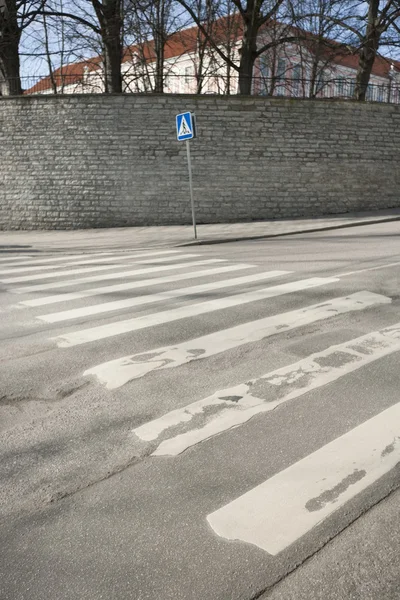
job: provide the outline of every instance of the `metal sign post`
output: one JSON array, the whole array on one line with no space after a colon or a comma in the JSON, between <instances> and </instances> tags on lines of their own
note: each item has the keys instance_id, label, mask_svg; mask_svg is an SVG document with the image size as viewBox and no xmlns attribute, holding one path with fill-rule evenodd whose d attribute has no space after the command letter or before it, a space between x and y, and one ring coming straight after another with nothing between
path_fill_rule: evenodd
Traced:
<instances>
[{"instance_id":1,"label":"metal sign post","mask_svg":"<svg viewBox=\"0 0 400 600\"><path fill-rule=\"evenodd\" d=\"M194 201L191 163L190 144L190 140L196 138L195 117L194 113L186 112L187 113L182 113L176 116L176 121L177 137L178 141L186 141L187 158L189 178L190 194L192 217L194 233L194 239L197 240L197 234L196 219Z\"/></svg>"},{"instance_id":2,"label":"metal sign post","mask_svg":"<svg viewBox=\"0 0 400 600\"><path fill-rule=\"evenodd\" d=\"M186 142L187 155L188 167L189 179L190 193L191 203L192 217L194 232L194 237L196 241L197 239L197 233L196 220L194 202L193 192L192 175L191 161L190 148L190 143L188 139Z\"/></svg>"}]
</instances>

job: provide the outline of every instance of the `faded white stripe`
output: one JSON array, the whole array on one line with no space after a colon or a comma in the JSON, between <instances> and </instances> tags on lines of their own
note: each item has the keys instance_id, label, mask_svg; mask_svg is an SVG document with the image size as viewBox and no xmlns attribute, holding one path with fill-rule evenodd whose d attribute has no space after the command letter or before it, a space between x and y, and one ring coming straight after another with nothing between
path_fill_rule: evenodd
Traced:
<instances>
[{"instance_id":1,"label":"faded white stripe","mask_svg":"<svg viewBox=\"0 0 400 600\"><path fill-rule=\"evenodd\" d=\"M288 272L282 271L269 271L271 272L258 273L226 280L222 280L194 286L161 292L157 294L153 294L119 300L53 313L36 317L45 322L52 323L105 313L133 307L186 296L197 295L205 292L262 281L284 275Z\"/></svg>"},{"instance_id":2,"label":"faded white stripe","mask_svg":"<svg viewBox=\"0 0 400 600\"><path fill-rule=\"evenodd\" d=\"M59 282L54 282L17 288L10 291L18 294L45 291L51 289L55 289L74 286L78 284L112 280L124 279L128 277L133 277L153 273L163 272L173 270L187 269L195 266L225 262L228 262L223 259L210 259L198 261L188 262L183 263L137 269L120 271L116 273L110 273L73 279Z\"/></svg>"},{"instance_id":3,"label":"faded white stripe","mask_svg":"<svg viewBox=\"0 0 400 600\"><path fill-rule=\"evenodd\" d=\"M1 262L4 262L8 260L14 260L10 265L12 267L18 266L16 267L51 263L56 262L74 261L82 258L86 258L108 256L114 253L111 252L100 252L92 254L66 254L68 255L59 254L50 258L46 258L42 257L43 255L39 254L28 256L11 259L0 259ZM2 264L1 267L7 267L7 264ZM25 259L29 258L29 260Z\"/></svg>"},{"instance_id":4,"label":"faded white stripe","mask_svg":"<svg viewBox=\"0 0 400 600\"><path fill-rule=\"evenodd\" d=\"M362 273L371 271L400 266L400 262L398 261L399 262L390 263L361 269L348 272L345 272L334 276L341 277L356 275Z\"/></svg>"},{"instance_id":5,"label":"faded white stripe","mask_svg":"<svg viewBox=\"0 0 400 600\"><path fill-rule=\"evenodd\" d=\"M0 263L8 263L9 261L13 261L9 264L13 265L21 261L28 259L33 259L38 257L39 256L34 254L28 255L16 255L2 256L0 259Z\"/></svg>"},{"instance_id":6,"label":"faded white stripe","mask_svg":"<svg viewBox=\"0 0 400 600\"><path fill-rule=\"evenodd\" d=\"M78 269L57 271L50 273L0 279L1 282L6 283L16 283L32 281L55 278L92 272L98 272L100 271L121 269L121 264L117 264L113 265L109 265ZM197 257L199 254L178 254L180 255L168 256L154 259L136 260L133 261L129 264L151 264Z\"/></svg>"},{"instance_id":7,"label":"faded white stripe","mask_svg":"<svg viewBox=\"0 0 400 600\"><path fill-rule=\"evenodd\" d=\"M238 540L252 544L273 555L278 554L396 466L400 460L400 402L391 407L267 480L230 503L208 515L207 520L217 535L230 540Z\"/></svg>"},{"instance_id":8,"label":"faded white stripe","mask_svg":"<svg viewBox=\"0 0 400 600\"><path fill-rule=\"evenodd\" d=\"M171 428L180 425L183 432L164 440L155 451L153 455L176 455L201 442L250 420L253 416L273 410L278 406L338 379L400 349L400 322L392 327L365 335L342 344L333 346L296 363L269 373L252 381L219 391L207 398L171 412L134 430L135 435L146 441L154 440ZM196 415L196 427L190 423Z\"/></svg>"},{"instance_id":9,"label":"faded white stripe","mask_svg":"<svg viewBox=\"0 0 400 600\"><path fill-rule=\"evenodd\" d=\"M254 265L238 263L237 264L202 270L195 270L188 273L181 273L174 275L160 277L119 284L104 286L81 291L82 292L63 293L21 302L18 303L26 306L35 307L74 300L83 298L110 295L117 292L126 291L141 288L154 286L166 283L170 283L189 279L193 279L246 269L254 268ZM219 260L213 261L206 260L195 263L191 263L191 265L196 264L207 264L215 262L223 262Z\"/></svg>"},{"instance_id":10,"label":"faded white stripe","mask_svg":"<svg viewBox=\"0 0 400 600\"><path fill-rule=\"evenodd\" d=\"M212 356L248 343L253 343L274 335L349 312L362 310L377 304L386 304L391 302L390 298L369 292L363 291L344 297L285 313L246 323L194 339L172 346L157 348L152 351L124 357L103 363L87 370L85 376L93 375L109 389L115 389L134 379L139 378L152 371L173 368L197 360Z\"/></svg>"},{"instance_id":11,"label":"faded white stripe","mask_svg":"<svg viewBox=\"0 0 400 600\"><path fill-rule=\"evenodd\" d=\"M339 281L334 278L312 278L304 280L297 281L262 289L203 302L184 306L169 310L126 320L119 321L105 325L66 334L55 338L59 347L70 347L122 334L157 325L203 314L210 312L270 298L277 296L324 285Z\"/></svg>"},{"instance_id":12,"label":"faded white stripe","mask_svg":"<svg viewBox=\"0 0 400 600\"><path fill-rule=\"evenodd\" d=\"M78 265L89 265L99 263L104 263L116 261L133 259L145 257L174 254L178 252L174 250L169 251L149 252L126 254L116 256L114 255L105 257L90 259L88 260L87 258L73 261L69 260L65 265L61 264L53 265L42 265L38 266L36 262L32 265L30 262L28 267L21 267L19 264L16 269L14 264L11 268L0 270L0 275L7 275L10 273L21 273L57 269Z\"/></svg>"}]
</instances>

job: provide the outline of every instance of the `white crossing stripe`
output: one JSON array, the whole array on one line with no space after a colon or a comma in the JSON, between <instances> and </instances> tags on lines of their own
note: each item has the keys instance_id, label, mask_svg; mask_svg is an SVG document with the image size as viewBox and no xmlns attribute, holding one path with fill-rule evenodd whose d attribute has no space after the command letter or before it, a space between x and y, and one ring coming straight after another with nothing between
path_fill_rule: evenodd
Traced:
<instances>
[{"instance_id":1,"label":"white crossing stripe","mask_svg":"<svg viewBox=\"0 0 400 600\"><path fill-rule=\"evenodd\" d=\"M51 273L22 276L0 279L0 282L7 283L16 283L55 278L84 273L99 271L121 269L121 264L115 264L113 265L108 265L77 269L56 271ZM135 260L130 264L143 264L147 265L156 263L160 263L168 261L175 261L188 258L197 257L199 254L181 254L177 255L169 256L153 259Z\"/></svg>"},{"instance_id":2,"label":"white crossing stripe","mask_svg":"<svg viewBox=\"0 0 400 600\"><path fill-rule=\"evenodd\" d=\"M92 254L86 254L82 253L76 254L59 254L50 258L43 258L43 255L39 254L29 256L15 257L8 259L0 259L0 262L4 263L9 260L14 261L8 266L12 267L29 266L35 264L44 264L58 262L74 261L80 259L95 258L115 254L112 252L100 252ZM7 267L9 264L1 264L1 267Z\"/></svg>"},{"instance_id":3,"label":"white crossing stripe","mask_svg":"<svg viewBox=\"0 0 400 600\"><path fill-rule=\"evenodd\" d=\"M120 271L116 273L107 273L99 275L85 277L68 280L35 285L26 286L12 289L11 291L18 294L45 291L51 289L55 289L74 286L83 283L89 283L101 281L124 279L128 277L134 277L145 274L192 268L193 267L208 264L214 264L228 261L224 259L208 259L197 261L189 262L137 269Z\"/></svg>"},{"instance_id":4,"label":"white crossing stripe","mask_svg":"<svg viewBox=\"0 0 400 600\"><path fill-rule=\"evenodd\" d=\"M54 338L57 342L58 347L70 347L115 336L149 327L203 314L244 304L316 287L339 281L335 278L320 278L316 277L252 291L199 303L183 306L169 310L111 323L62 335Z\"/></svg>"},{"instance_id":5,"label":"white crossing stripe","mask_svg":"<svg viewBox=\"0 0 400 600\"><path fill-rule=\"evenodd\" d=\"M20 255L22 254L16 255L2 256L2 254L1 253L0 263L6 263L10 261L12 261L11 265L12 264L15 264L15 261L20 261L28 259L33 259L39 255L30 254Z\"/></svg>"},{"instance_id":6,"label":"white crossing stripe","mask_svg":"<svg viewBox=\"0 0 400 600\"><path fill-rule=\"evenodd\" d=\"M115 389L134 379L142 377L151 371L172 368L197 360L206 358L243 345L256 342L283 331L287 331L349 312L362 310L378 304L386 304L391 302L390 298L366 291L362 291L346 297L336 298L330 301L315 305L249 322L210 334L175 345L155 349L149 352L126 356L103 363L85 371L84 376L95 375L101 383L106 385L107 389Z\"/></svg>"},{"instance_id":7,"label":"white crossing stripe","mask_svg":"<svg viewBox=\"0 0 400 600\"><path fill-rule=\"evenodd\" d=\"M256 415L274 410L278 406L334 381L375 361L392 353L400 351L400 323L391 327L359 337L342 344L336 345L291 365L284 367L253 380L219 391L205 399L193 403L164 415L133 430L140 439L147 441L155 440L171 428L180 425L183 432L163 440L152 455L177 455L189 448L214 436L246 422ZM196 417L194 426L189 422Z\"/></svg>"},{"instance_id":8,"label":"white crossing stripe","mask_svg":"<svg viewBox=\"0 0 400 600\"><path fill-rule=\"evenodd\" d=\"M274 556L289 546L338 509L395 467L400 462L400 402L384 411L267 480L230 503L208 515L207 520L217 535L230 540L238 540L252 544Z\"/></svg>"},{"instance_id":9,"label":"white crossing stripe","mask_svg":"<svg viewBox=\"0 0 400 600\"><path fill-rule=\"evenodd\" d=\"M18 303L26 306L35 307L74 300L88 297L108 295L118 292L180 281L189 279L193 279L246 269L254 268L254 265L239 263L237 264L201 270L154 278L113 285L104 286L78 292L56 294L50 296L38 298L32 300L22 301ZM212 261L205 260L190 264L205 265ZM214 262L222 262L218 260Z\"/></svg>"},{"instance_id":10,"label":"white crossing stripe","mask_svg":"<svg viewBox=\"0 0 400 600\"><path fill-rule=\"evenodd\" d=\"M194 286L166 291L157 294L153 294L119 300L53 313L38 316L37 318L45 322L53 323L109 312L157 302L170 299L200 294L204 292L251 283L262 281L285 275L286 271L269 271L271 272L257 273L253 274L226 280L221 280Z\"/></svg>"},{"instance_id":11,"label":"white crossing stripe","mask_svg":"<svg viewBox=\"0 0 400 600\"><path fill-rule=\"evenodd\" d=\"M25 273L27 272L48 270L79 265L102 263L139 258L144 257L164 255L175 254L177 250L171 250L167 251L148 252L129 254L124 254L116 256L114 255L105 257L90 259L85 258L84 260L81 259L73 261L69 260L66 265L39 265L35 262L32 267L32 262L26 267L21 267L19 264L17 268L13 264L11 268L0 270L0 275L6 275L10 273Z\"/></svg>"},{"instance_id":12,"label":"white crossing stripe","mask_svg":"<svg viewBox=\"0 0 400 600\"><path fill-rule=\"evenodd\" d=\"M377 270L394 267L396 266L400 266L400 262L398 260L397 262L384 264L385 265L379 265L352 271L346 272L336 275L335 276L340 278L342 277L349 276L366 272Z\"/></svg>"}]
</instances>

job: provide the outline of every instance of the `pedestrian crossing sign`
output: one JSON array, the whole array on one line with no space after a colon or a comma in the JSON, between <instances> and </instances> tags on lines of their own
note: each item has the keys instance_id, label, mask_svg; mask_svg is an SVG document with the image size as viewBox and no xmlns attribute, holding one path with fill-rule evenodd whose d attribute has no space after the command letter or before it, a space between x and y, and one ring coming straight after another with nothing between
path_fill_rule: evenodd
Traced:
<instances>
[{"instance_id":1,"label":"pedestrian crossing sign","mask_svg":"<svg viewBox=\"0 0 400 600\"><path fill-rule=\"evenodd\" d=\"M195 121L194 116L190 111L185 113L181 113L176 116L176 123L177 137L178 141L181 141L193 139L196 137L195 126Z\"/></svg>"}]
</instances>

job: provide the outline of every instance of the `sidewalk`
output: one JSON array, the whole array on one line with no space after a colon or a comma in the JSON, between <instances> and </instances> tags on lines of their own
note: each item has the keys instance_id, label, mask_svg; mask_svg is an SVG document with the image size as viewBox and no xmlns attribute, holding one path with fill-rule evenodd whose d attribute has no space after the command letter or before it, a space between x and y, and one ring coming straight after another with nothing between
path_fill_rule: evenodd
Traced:
<instances>
[{"instance_id":1,"label":"sidewalk","mask_svg":"<svg viewBox=\"0 0 400 600\"><path fill-rule=\"evenodd\" d=\"M174 246L185 246L197 244L209 244L276 237L279 236L344 228L400 220L400 208L382 211L353 213L307 219L289 219L226 224L198 225L198 241L194 242L192 226L127 227L123 228L62 231L20 231L0 232L0 253L39 251L96 251L104 249L123 249Z\"/></svg>"}]
</instances>

